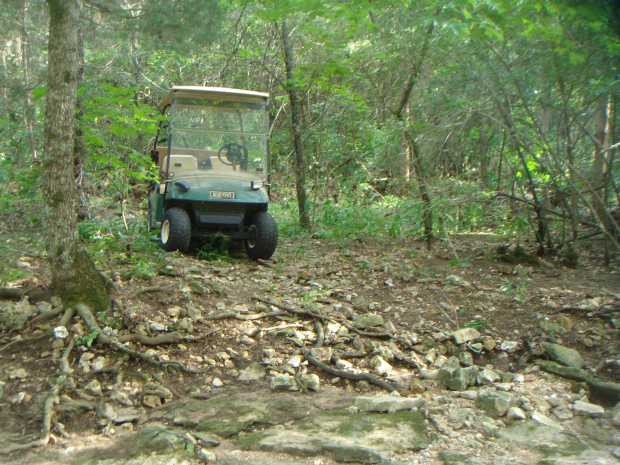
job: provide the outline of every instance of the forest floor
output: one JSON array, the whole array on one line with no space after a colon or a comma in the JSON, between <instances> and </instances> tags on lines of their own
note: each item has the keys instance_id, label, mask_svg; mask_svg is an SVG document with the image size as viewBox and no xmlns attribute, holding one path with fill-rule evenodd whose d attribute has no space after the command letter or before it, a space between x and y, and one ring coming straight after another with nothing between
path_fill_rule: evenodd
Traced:
<instances>
[{"instance_id":1,"label":"forest floor","mask_svg":"<svg viewBox=\"0 0 620 465\"><path fill-rule=\"evenodd\" d=\"M197 255L166 254L154 273L135 274L136 260L121 260L103 271L114 284L114 308L97 316L104 332L160 362L177 361L197 373L166 369L117 353L99 342L78 318L66 329L78 342L69 359L75 383L66 385L56 407L50 444L46 448L0 456L0 463L186 464L214 461L227 464L329 464L334 462L404 464L611 464L620 461L620 407L618 393L600 383L620 381L620 314L603 311L620 300L620 272L601 266L597 257L583 257L577 270L537 258L514 264L499 260L494 253L503 240L494 234L454 236L427 251L423 242L397 240L331 241L309 238L283 238L273 261L256 263L238 255L209 260ZM5 447L39 434L44 400L58 371L58 358L66 344L61 330L52 338L53 323L29 324L33 317L54 308L55 302L1 301L0 364L0 444ZM42 251L21 235L4 234L2 279L8 287L40 285L49 281ZM547 371L568 372L569 379ZM363 380L346 379L368 373Z\"/></svg>"}]
</instances>

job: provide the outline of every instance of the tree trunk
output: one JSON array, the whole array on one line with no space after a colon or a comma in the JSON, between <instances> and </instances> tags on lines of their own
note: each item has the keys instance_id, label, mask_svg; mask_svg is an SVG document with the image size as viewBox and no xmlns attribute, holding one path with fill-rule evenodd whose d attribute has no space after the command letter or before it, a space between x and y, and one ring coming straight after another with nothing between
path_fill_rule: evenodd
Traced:
<instances>
[{"instance_id":1,"label":"tree trunk","mask_svg":"<svg viewBox=\"0 0 620 465\"><path fill-rule=\"evenodd\" d=\"M22 15L20 25L20 51L22 63L24 95L24 121L26 128L32 161L37 160L37 154L36 143L34 135L34 107L32 99L32 87L29 39L26 25L29 6L28 0L24 0L22 6Z\"/></svg>"},{"instance_id":2,"label":"tree trunk","mask_svg":"<svg viewBox=\"0 0 620 465\"><path fill-rule=\"evenodd\" d=\"M78 0L48 0L50 18L48 52L48 89L46 105L45 132L44 189L46 200L46 218L48 258L52 274L52 292L62 298L65 305L73 305L79 302L85 303L97 310L107 309L110 302L107 283L104 278L96 269L91 259L80 244L77 229L77 213L78 195L74 176L75 156L75 132L79 60L78 55Z\"/></svg>"},{"instance_id":3,"label":"tree trunk","mask_svg":"<svg viewBox=\"0 0 620 465\"><path fill-rule=\"evenodd\" d=\"M295 58L293 48L290 40L288 27L286 20L283 19L281 29L282 41L286 71L286 88L289 98L291 113L291 125L295 156L295 166L296 186L300 225L307 230L310 226L310 220L307 205L306 182L306 173L302 134L302 124L301 101L297 87L294 81Z\"/></svg>"},{"instance_id":4,"label":"tree trunk","mask_svg":"<svg viewBox=\"0 0 620 465\"><path fill-rule=\"evenodd\" d=\"M427 242L427 247L430 251L433 237L433 219L432 204L421 160L419 148L415 139L409 130L405 130L404 134L408 149L412 157L412 165L414 168L414 172L418 186L419 192L423 205L423 213L424 235Z\"/></svg>"}]
</instances>

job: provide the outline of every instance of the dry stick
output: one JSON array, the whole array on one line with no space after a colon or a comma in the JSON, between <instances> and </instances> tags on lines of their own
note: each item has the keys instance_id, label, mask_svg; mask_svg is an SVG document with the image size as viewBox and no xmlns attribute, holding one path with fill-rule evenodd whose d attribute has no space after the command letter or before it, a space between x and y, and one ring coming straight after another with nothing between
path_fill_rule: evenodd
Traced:
<instances>
[{"instance_id":1,"label":"dry stick","mask_svg":"<svg viewBox=\"0 0 620 465\"><path fill-rule=\"evenodd\" d=\"M83 320L90 331L97 334L97 340L109 346L118 351L126 354L132 357L146 362L157 367L164 368L172 368L187 373L201 373L205 371L201 370L195 370L185 366L179 362L163 362L156 359L141 352L135 351L129 348L117 340L103 333L90 309L85 304L77 304L76 309L77 313Z\"/></svg>"},{"instance_id":2,"label":"dry stick","mask_svg":"<svg viewBox=\"0 0 620 465\"><path fill-rule=\"evenodd\" d=\"M390 392L398 390L401 386L395 383L391 383L369 373L355 373L334 368L322 362L316 358L310 350L304 350L304 357L313 365L319 369L331 375L356 381L364 381L382 388Z\"/></svg>"}]
</instances>

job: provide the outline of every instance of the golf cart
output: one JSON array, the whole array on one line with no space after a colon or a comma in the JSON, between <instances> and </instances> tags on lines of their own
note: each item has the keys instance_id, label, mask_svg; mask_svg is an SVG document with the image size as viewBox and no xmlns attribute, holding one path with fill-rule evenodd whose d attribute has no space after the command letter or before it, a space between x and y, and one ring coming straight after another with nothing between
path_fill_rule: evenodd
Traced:
<instances>
[{"instance_id":1,"label":"golf cart","mask_svg":"<svg viewBox=\"0 0 620 465\"><path fill-rule=\"evenodd\" d=\"M266 109L269 94L252 91L214 87L174 86L159 107L165 116L150 147L151 158L159 167L160 183L152 186L148 199L148 229L160 228L160 246L168 251L188 251L192 240L219 233L227 235L234 241L244 241L247 255L253 259L267 259L273 255L277 244L277 224L267 211L269 199L266 180L268 117Z\"/></svg>"}]
</instances>

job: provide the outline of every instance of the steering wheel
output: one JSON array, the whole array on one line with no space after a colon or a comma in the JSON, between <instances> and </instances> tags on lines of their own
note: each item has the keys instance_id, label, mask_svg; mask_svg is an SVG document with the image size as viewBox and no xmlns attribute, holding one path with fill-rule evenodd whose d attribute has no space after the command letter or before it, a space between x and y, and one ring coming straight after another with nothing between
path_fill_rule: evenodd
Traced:
<instances>
[{"instance_id":1,"label":"steering wheel","mask_svg":"<svg viewBox=\"0 0 620 465\"><path fill-rule=\"evenodd\" d=\"M247 160L248 152L246 147L240 144L236 143L229 143L222 146L219 150L217 155L219 160L224 164L233 166L238 165L242 165L247 164ZM225 151L225 158L222 157Z\"/></svg>"}]
</instances>

